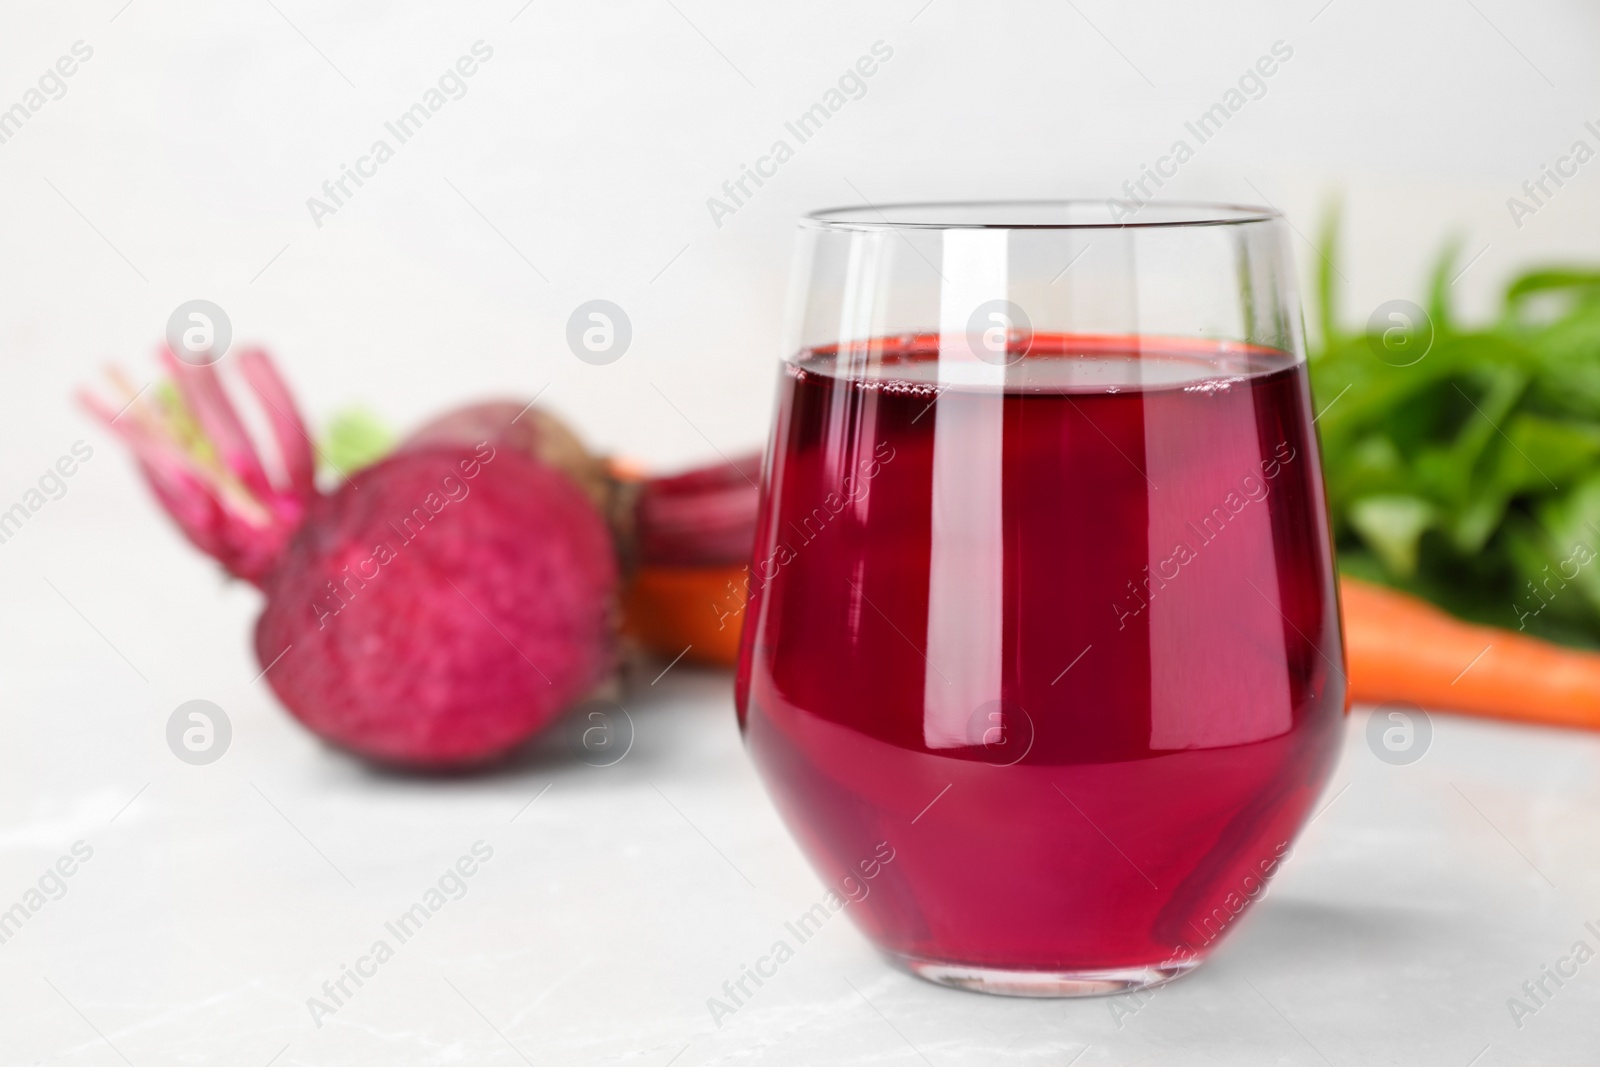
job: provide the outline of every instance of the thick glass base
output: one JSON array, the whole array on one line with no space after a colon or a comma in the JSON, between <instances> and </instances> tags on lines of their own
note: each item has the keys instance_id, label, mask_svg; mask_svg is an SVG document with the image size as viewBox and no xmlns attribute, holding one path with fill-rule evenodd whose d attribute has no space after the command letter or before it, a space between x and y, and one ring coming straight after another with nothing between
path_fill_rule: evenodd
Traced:
<instances>
[{"instance_id":1,"label":"thick glass base","mask_svg":"<svg viewBox=\"0 0 1600 1067\"><path fill-rule=\"evenodd\" d=\"M1122 994L1163 985L1190 972L1199 965L1200 959L1174 960L1158 965L1100 970L1064 971L1038 971L1012 970L957 964L891 954L892 960L915 975L938 984L966 990L1006 996L1063 998Z\"/></svg>"}]
</instances>

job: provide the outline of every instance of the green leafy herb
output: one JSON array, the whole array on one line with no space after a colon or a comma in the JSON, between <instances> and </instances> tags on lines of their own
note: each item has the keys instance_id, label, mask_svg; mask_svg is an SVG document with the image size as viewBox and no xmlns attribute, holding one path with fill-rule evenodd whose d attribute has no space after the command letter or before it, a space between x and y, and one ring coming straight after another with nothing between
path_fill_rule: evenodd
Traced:
<instances>
[{"instance_id":1,"label":"green leafy herb","mask_svg":"<svg viewBox=\"0 0 1600 1067\"><path fill-rule=\"evenodd\" d=\"M1402 309L1354 331L1333 321L1338 297L1334 264L1337 214L1329 212L1317 288L1319 342L1310 359L1331 516L1343 571L1422 595L1459 615L1584 646L1600 646L1600 268L1552 267L1529 271L1509 283L1498 319L1475 327L1457 320L1448 297L1459 250L1448 246L1434 269L1427 309Z\"/></svg>"},{"instance_id":2,"label":"green leafy herb","mask_svg":"<svg viewBox=\"0 0 1600 1067\"><path fill-rule=\"evenodd\" d=\"M324 465L346 476L374 463L392 451L396 442L395 435L380 418L363 408L352 408L337 415L329 426L321 450Z\"/></svg>"}]
</instances>

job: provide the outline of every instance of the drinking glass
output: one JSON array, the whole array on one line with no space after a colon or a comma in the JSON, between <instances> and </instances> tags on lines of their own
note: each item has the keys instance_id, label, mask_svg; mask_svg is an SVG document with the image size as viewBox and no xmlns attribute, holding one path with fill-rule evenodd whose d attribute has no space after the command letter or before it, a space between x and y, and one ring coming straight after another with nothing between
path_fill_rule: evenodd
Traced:
<instances>
[{"instance_id":1,"label":"drinking glass","mask_svg":"<svg viewBox=\"0 0 1600 1067\"><path fill-rule=\"evenodd\" d=\"M1000 994L1063 996L1118 992L1165 982L1196 967L1280 869L1334 762L1346 691L1337 597L1293 266L1282 217L1268 209L1217 205L1064 201L873 206L821 211L800 224L776 417L765 462L736 690L741 731L782 816L841 907L893 961L934 982Z\"/></svg>"}]
</instances>

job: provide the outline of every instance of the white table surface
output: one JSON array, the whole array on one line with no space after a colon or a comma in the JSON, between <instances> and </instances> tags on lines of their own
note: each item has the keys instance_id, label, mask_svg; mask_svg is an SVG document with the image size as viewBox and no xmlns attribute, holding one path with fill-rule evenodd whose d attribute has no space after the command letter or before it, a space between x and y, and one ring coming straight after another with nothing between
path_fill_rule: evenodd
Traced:
<instances>
[{"instance_id":1,"label":"white table surface","mask_svg":"<svg viewBox=\"0 0 1600 1067\"><path fill-rule=\"evenodd\" d=\"M259 683L244 640L257 598L249 588L223 584L146 513L98 517L69 495L52 522L0 546L7 735L0 745L0 908L7 908L80 839L94 853L0 950L0 1063L107 1065L604 1064L823 1063L1503 1065L1595 1063L1600 1014L1600 962L1589 962L1518 1028L1506 1001L1600 925L1600 737L1436 715L1430 750L1413 766L1387 766L1366 747L1362 710L1351 716L1341 761L1323 803L1271 890L1200 970L1147 1000L1015 1001L938 988L888 968L849 922L837 916L719 1029L706 1003L824 893L775 814L737 735L728 674L676 666L652 686L645 668L625 700L637 729L631 752L609 768L584 764L560 728L511 766L481 776L429 779L380 774L325 748L291 721ZM225 708L235 731L228 753L208 767L182 764L165 745L165 723L177 704L199 696ZM383 930L480 839L494 850L466 887L404 945ZM383 937L395 955L319 1028L306 1003Z\"/></svg>"}]
</instances>

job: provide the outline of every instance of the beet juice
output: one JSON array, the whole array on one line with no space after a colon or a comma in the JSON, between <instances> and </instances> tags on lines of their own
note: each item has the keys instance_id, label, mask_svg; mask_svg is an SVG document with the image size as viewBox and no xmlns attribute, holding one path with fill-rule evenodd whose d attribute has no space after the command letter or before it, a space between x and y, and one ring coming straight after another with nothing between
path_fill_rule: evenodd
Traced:
<instances>
[{"instance_id":1,"label":"beet juice","mask_svg":"<svg viewBox=\"0 0 1600 1067\"><path fill-rule=\"evenodd\" d=\"M1186 340L1039 334L1008 366L961 375L939 359L940 337L916 335L810 350L785 363L746 612L737 702L748 745L787 823L829 885L872 867L871 893L848 910L874 942L917 973L953 984L1028 993L1036 975L1066 976L1055 992L1112 991L1167 979L1197 964L1279 868L1331 768L1345 697L1339 615L1304 361L1267 348Z\"/></svg>"}]
</instances>

